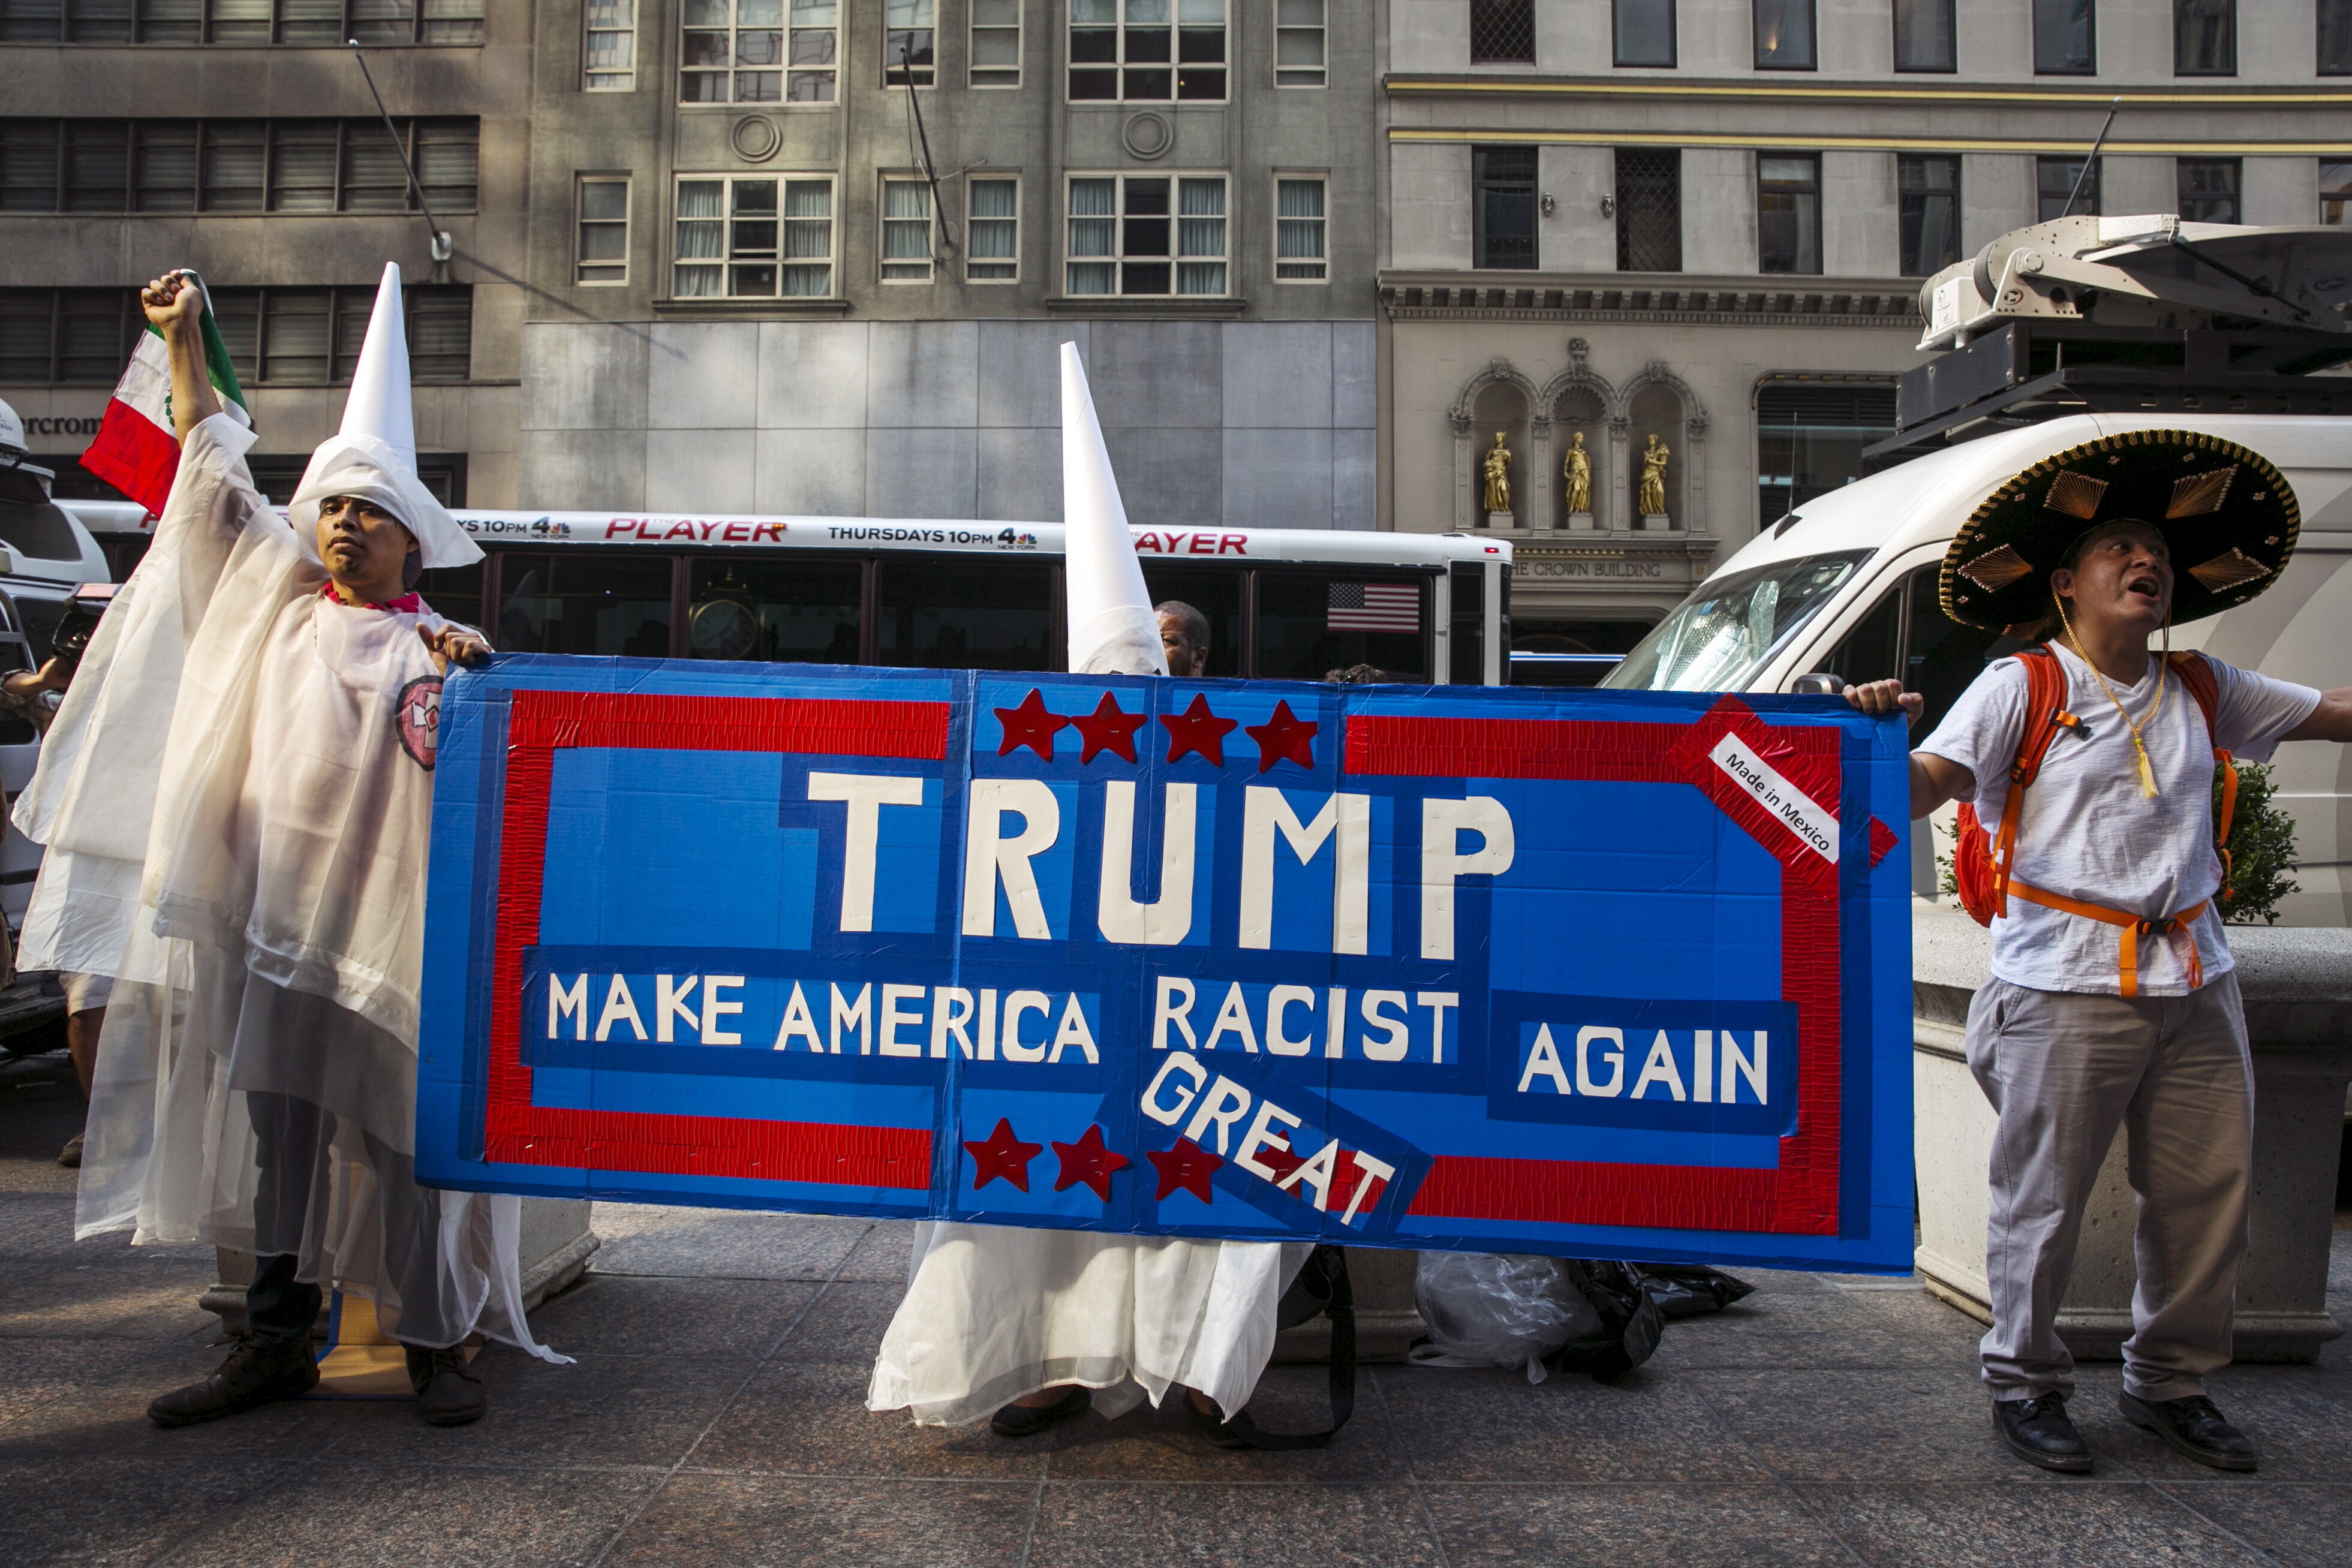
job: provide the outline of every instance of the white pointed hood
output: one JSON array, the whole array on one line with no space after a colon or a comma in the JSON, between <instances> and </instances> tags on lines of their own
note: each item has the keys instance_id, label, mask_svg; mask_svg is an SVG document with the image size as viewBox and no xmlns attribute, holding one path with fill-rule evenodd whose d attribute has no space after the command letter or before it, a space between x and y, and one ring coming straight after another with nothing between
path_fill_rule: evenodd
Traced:
<instances>
[{"instance_id":1,"label":"white pointed hood","mask_svg":"<svg viewBox=\"0 0 2352 1568\"><path fill-rule=\"evenodd\" d=\"M1074 674L1168 674L1165 653L1077 349L1066 341L1062 347L1062 440L1063 444L1066 597L1068 664Z\"/></svg>"},{"instance_id":2,"label":"white pointed hood","mask_svg":"<svg viewBox=\"0 0 2352 1568\"><path fill-rule=\"evenodd\" d=\"M483 552L423 485L418 476L399 267L386 264L338 434L317 448L288 509L300 552L318 564L316 526L321 502L335 496L353 496L374 503L401 521L420 542L422 568L431 570L467 565L481 559Z\"/></svg>"}]
</instances>

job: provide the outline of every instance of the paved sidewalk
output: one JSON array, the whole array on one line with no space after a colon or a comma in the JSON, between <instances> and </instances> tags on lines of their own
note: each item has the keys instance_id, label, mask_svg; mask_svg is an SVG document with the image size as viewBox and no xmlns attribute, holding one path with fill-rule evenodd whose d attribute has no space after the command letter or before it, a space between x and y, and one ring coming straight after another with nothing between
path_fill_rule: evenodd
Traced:
<instances>
[{"instance_id":1,"label":"paved sidewalk","mask_svg":"<svg viewBox=\"0 0 2352 1568\"><path fill-rule=\"evenodd\" d=\"M2228 1479L2178 1459L2116 1415L2116 1368L2091 1367L2076 1411L2101 1459L2090 1480L2039 1476L1996 1448L1970 1367L1976 1327L1909 1283L1759 1272L1759 1294L1721 1317L1672 1327L1655 1362L1622 1385L1381 1366L1365 1374L1356 1421L1329 1450L1298 1456L1219 1452L1169 1415L1078 1422L1029 1445L918 1428L862 1408L868 1362L904 1281L903 1228L835 1220L600 1206L594 1271L536 1316L541 1333L579 1364L550 1368L501 1347L482 1355L492 1414L468 1429L427 1429L405 1404L291 1403L177 1433L153 1429L141 1415L152 1395L211 1368L215 1322L193 1305L212 1274L209 1255L70 1241L70 1175L48 1164L79 1108L47 1064L0 1068L0 1563L323 1563L1029 1564L2317 1564L2352 1562L2352 1351L2338 1346L2318 1368L2231 1368L2215 1395L2267 1450L2261 1476ZM1320 1369L1276 1369L1254 1406L1272 1425L1307 1426L1321 1408ZM2336 1281L2352 1287L2352 1250L2338 1247Z\"/></svg>"}]
</instances>

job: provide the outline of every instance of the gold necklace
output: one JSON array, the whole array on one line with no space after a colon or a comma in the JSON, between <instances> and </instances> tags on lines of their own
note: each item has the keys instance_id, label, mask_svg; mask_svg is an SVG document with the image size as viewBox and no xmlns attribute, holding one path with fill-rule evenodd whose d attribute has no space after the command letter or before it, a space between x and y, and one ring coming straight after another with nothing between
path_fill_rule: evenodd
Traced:
<instances>
[{"instance_id":1,"label":"gold necklace","mask_svg":"<svg viewBox=\"0 0 2352 1568\"><path fill-rule=\"evenodd\" d=\"M2063 599L2058 601L2060 616L2070 643L2117 711L2130 734L2135 750L2135 760L2144 798L2155 799L2159 793L2143 737L2143 726L2152 726L2162 708L2167 692L2166 676L2169 662L2168 621L2165 629L2165 648L2158 659L2158 676L2154 702L2145 720L2135 725L2124 705L2080 643L2066 614Z\"/></svg>"}]
</instances>

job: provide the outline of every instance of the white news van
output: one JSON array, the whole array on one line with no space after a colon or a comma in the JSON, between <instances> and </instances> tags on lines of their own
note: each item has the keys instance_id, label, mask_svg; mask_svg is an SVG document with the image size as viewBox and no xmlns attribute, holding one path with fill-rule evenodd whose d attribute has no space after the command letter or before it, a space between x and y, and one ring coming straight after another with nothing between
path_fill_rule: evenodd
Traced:
<instances>
[{"instance_id":1,"label":"white news van","mask_svg":"<svg viewBox=\"0 0 2352 1568\"><path fill-rule=\"evenodd\" d=\"M1927 699L1914 737L1924 737L1987 662L2024 644L1949 622L1937 607L1937 568L1956 530L1996 486L2042 458L2105 434L2139 428L2190 428L2242 444L2272 460L2293 484L2303 513L2298 548L2280 583L2244 607L2175 629L2173 643L2323 690L2352 680L2352 380L2311 372L2352 358L2339 303L2352 295L2352 235L2340 229L2248 229L2147 218L2066 218L2010 234L1923 288L1924 347L1951 350L1906 375L1898 392L1899 434L1874 451L1909 460L1801 504L1729 558L1603 680L1605 688L1786 692L1899 675ZM2273 782L2295 825L2300 891L2280 903L2283 925L2352 925L2352 748L2313 743L2281 747ZM1935 840L1920 833L1914 845L1915 893L1934 894L1936 852L1949 852L1948 811Z\"/></svg>"}]
</instances>

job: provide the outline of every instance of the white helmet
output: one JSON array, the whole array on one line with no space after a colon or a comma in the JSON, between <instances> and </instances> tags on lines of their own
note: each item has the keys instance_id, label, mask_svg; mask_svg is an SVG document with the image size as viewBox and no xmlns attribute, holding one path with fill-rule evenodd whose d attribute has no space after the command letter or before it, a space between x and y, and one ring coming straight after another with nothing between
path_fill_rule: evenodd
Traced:
<instances>
[{"instance_id":1,"label":"white helmet","mask_svg":"<svg viewBox=\"0 0 2352 1568\"><path fill-rule=\"evenodd\" d=\"M30 455L23 422L12 407L4 401L0 401L0 462L12 464Z\"/></svg>"}]
</instances>

